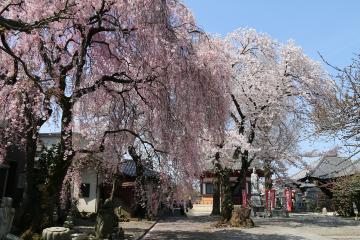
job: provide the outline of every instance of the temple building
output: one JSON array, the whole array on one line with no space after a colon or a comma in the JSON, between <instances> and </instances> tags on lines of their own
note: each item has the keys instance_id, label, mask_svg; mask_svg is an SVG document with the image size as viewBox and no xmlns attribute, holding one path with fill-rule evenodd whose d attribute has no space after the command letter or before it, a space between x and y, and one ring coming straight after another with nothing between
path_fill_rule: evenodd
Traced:
<instances>
[{"instance_id":1,"label":"temple building","mask_svg":"<svg viewBox=\"0 0 360 240\"><path fill-rule=\"evenodd\" d=\"M230 181L232 188L233 195L232 197L234 205L238 205L242 204L244 198L248 199L251 195L251 175L253 170L252 168L247 171L246 178L241 185L241 187L237 186L237 179L239 176L240 170L233 170L230 176ZM200 204L211 205L213 204L213 198L214 188L213 184L214 180L214 174L212 170L204 171L200 178L200 193L201 195ZM256 172L260 178L264 177L263 171L260 169L256 169Z\"/></svg>"}]
</instances>

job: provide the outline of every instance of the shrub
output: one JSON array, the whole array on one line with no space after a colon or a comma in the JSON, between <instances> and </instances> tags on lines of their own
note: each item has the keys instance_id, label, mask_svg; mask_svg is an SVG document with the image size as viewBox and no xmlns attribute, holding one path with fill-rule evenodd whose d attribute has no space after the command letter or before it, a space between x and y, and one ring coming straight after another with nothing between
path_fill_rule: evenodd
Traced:
<instances>
[{"instance_id":1,"label":"shrub","mask_svg":"<svg viewBox=\"0 0 360 240\"><path fill-rule=\"evenodd\" d=\"M351 216L354 214L353 203L354 201L358 210L360 206L360 174L355 174L357 175L349 176L345 177L335 182L333 190L333 197L336 210L341 216Z\"/></svg>"}]
</instances>

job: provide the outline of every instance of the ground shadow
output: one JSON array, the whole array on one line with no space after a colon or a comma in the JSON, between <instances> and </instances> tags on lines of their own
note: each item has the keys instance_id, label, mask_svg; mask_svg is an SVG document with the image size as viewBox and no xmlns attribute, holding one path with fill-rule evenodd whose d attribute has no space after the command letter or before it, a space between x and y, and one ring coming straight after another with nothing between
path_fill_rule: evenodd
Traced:
<instances>
[{"instance_id":1,"label":"ground shadow","mask_svg":"<svg viewBox=\"0 0 360 240\"><path fill-rule=\"evenodd\" d=\"M330 216L313 216L310 215L306 216L294 216L287 218L271 218L271 220L268 218L254 218L255 224L260 225L274 225L274 224L282 226L293 227L298 227L309 226L309 225L317 227L331 227L354 226L360 226L360 222L352 219L345 219L340 217Z\"/></svg>"},{"instance_id":2,"label":"ground shadow","mask_svg":"<svg viewBox=\"0 0 360 240\"><path fill-rule=\"evenodd\" d=\"M301 227L312 226L310 227L326 228L333 228L346 226L355 227L360 226L360 222L349 219L345 219L338 217L331 216L301 215L297 215L287 218L254 218L255 227L259 227L259 231L252 231L248 232L241 228L215 228L213 224L217 222L218 217L214 216L200 216L178 217L173 217L159 222L160 228L159 230L152 231L146 239L150 239L154 240L161 239L174 239L215 240L226 239L259 240L298 240L309 239L298 235L286 235L275 232L276 231L266 234L260 230L262 226L272 226L290 228L298 228L301 234ZM163 227L169 227L168 231L164 230ZM171 227L173 223L175 227Z\"/></svg>"},{"instance_id":3,"label":"ground shadow","mask_svg":"<svg viewBox=\"0 0 360 240\"><path fill-rule=\"evenodd\" d=\"M243 240L302 240L307 239L302 237L289 235L285 236L276 234L255 234L242 232L241 230L236 230L232 229L230 230L222 230L210 233L206 232L186 231L155 231L148 235L144 240L172 239L191 240L236 240L240 239Z\"/></svg>"},{"instance_id":4,"label":"ground shadow","mask_svg":"<svg viewBox=\"0 0 360 240\"><path fill-rule=\"evenodd\" d=\"M216 216L205 215L201 216L184 216L178 217L180 216L173 217L169 217L165 219L162 219L163 221L170 222L186 221L192 223L198 223L213 222L217 221L219 218L219 216Z\"/></svg>"}]
</instances>

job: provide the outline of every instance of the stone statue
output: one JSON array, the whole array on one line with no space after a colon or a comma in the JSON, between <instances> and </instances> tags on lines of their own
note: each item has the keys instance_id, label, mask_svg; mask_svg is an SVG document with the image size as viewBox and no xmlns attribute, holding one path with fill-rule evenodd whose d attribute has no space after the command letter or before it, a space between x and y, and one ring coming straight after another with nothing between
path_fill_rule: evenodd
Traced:
<instances>
[{"instance_id":1,"label":"stone statue","mask_svg":"<svg viewBox=\"0 0 360 240\"><path fill-rule=\"evenodd\" d=\"M15 210L16 209L12 208L12 199L8 197L7 197L2 198L2 199L0 211L0 239L2 239L10 232L12 225L13 220L15 215Z\"/></svg>"},{"instance_id":2,"label":"stone statue","mask_svg":"<svg viewBox=\"0 0 360 240\"><path fill-rule=\"evenodd\" d=\"M261 204L261 200L259 186L259 178L256 172L255 166L253 169L253 173L251 175L251 200L253 207L259 207L263 204Z\"/></svg>"},{"instance_id":3,"label":"stone statue","mask_svg":"<svg viewBox=\"0 0 360 240\"><path fill-rule=\"evenodd\" d=\"M95 230L97 239L101 239L105 238L110 239L114 239L114 233L118 233L118 223L116 214L114 213L114 209L113 204L111 199L106 199L104 205L100 208L96 219L96 223ZM121 239L121 235L117 237Z\"/></svg>"},{"instance_id":4,"label":"stone statue","mask_svg":"<svg viewBox=\"0 0 360 240\"><path fill-rule=\"evenodd\" d=\"M256 172L255 166L253 169L253 173L251 175L251 193L254 194L259 194L259 178Z\"/></svg>"}]
</instances>

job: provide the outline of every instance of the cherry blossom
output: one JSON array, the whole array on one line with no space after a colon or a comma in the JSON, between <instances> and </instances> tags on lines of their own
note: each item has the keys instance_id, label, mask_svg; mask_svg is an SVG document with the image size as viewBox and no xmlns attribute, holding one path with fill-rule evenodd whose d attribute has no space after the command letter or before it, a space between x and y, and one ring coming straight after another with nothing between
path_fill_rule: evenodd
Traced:
<instances>
[{"instance_id":1,"label":"cherry blossom","mask_svg":"<svg viewBox=\"0 0 360 240\"><path fill-rule=\"evenodd\" d=\"M269 162L274 171L284 169L284 163L296 163L301 160L298 156L297 147L300 129L308 123L312 112L316 109L317 105L325 101L327 96L334 94L334 83L323 69L320 64L312 60L292 41L285 43L280 43L274 40L268 34L259 33L252 29L237 29L225 38L226 50L229 56L233 72L232 77L228 83L228 93L231 97L232 103L230 114L233 121L232 130L229 131L228 138L234 150L234 158L240 158L242 172L246 171L254 161ZM234 137L234 131L238 133L238 137Z\"/></svg>"},{"instance_id":2,"label":"cherry blossom","mask_svg":"<svg viewBox=\"0 0 360 240\"><path fill-rule=\"evenodd\" d=\"M194 41L194 35L204 35L196 27L192 15L181 2L157 0L113 1L104 0L87 1L60 0L55 3L47 1L34 1L28 0L12 5L3 4L7 11L0 12L2 18L20 23L21 29L11 26L0 29L1 40L0 49L0 90L13 89L23 85L26 90L30 84L35 92L34 99L38 103L29 113L44 122L51 117L59 117L55 120L61 125L61 138L59 153L63 160L61 168L54 169L57 178L49 181L49 191L55 198L59 194L64 179L77 180L75 172L83 165L82 155L92 156L103 155L97 162L111 173L116 173L117 165L129 145L133 145L156 161L160 171L171 167L185 177L193 177L199 168L197 162L200 143L198 137L207 129L212 132L224 125L224 112L226 101L222 101L223 81L207 62L207 56ZM35 130L32 135L25 139L27 146L31 143L36 142L39 125L28 122ZM22 107L32 107L13 102L15 111L19 112ZM31 195L31 174L28 174L28 194ZM1 107L12 107L5 102L1 98ZM10 118L13 124L18 124L16 118ZM27 164L27 171L31 172L31 164ZM28 163L35 162L29 156ZM2 154L5 145L1 144ZM76 142L77 136L81 140Z\"/></svg>"}]
</instances>

